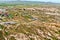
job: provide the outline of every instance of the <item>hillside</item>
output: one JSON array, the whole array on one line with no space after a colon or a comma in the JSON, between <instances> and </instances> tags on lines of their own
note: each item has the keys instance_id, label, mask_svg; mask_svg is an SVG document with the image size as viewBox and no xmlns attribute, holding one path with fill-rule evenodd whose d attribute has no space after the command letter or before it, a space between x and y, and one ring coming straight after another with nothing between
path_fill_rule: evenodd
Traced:
<instances>
[{"instance_id":1,"label":"hillside","mask_svg":"<svg viewBox=\"0 0 60 40\"><path fill-rule=\"evenodd\" d=\"M45 6L39 5L35 6L36 4L32 6L31 5L29 6L22 5L10 6L6 6L0 7L0 40L60 40L60 7L58 6L59 7L55 6L53 6L47 5L49 6L43 5Z\"/></svg>"}]
</instances>

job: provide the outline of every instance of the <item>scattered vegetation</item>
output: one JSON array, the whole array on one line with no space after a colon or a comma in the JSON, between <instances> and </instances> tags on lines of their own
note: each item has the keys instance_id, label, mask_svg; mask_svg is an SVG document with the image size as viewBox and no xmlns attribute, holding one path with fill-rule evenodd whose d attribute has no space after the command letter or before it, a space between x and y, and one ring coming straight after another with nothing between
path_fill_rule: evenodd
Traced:
<instances>
[{"instance_id":1,"label":"scattered vegetation","mask_svg":"<svg viewBox=\"0 0 60 40\"><path fill-rule=\"evenodd\" d=\"M60 40L60 36L59 35L60 35L60 20L58 20L60 15L60 13L59 13L60 11L59 11L60 9L56 8L57 7L49 6L49 5L48 6L43 6L43 7L42 6L37 7L34 5L35 7L29 6L29 7L26 7L26 6L25 7L24 6L23 7L19 5L16 6L6 6L6 9L5 6L3 8L2 10L5 9L5 12L3 13L3 16L1 16L2 15L2 12L0 16L2 18L2 20L0 20L1 23L0 23L0 28L1 30L0 30L0 40L5 40L5 39L8 39L8 40L16 40L19 39L19 40L23 40L26 39L26 40ZM15 23L13 23L13 21L16 22L16 24ZM7 22L7 24L4 24L5 22ZM6 11L7 11L7 14L6 14ZM59 14L59 15L56 15L56 14ZM12 21L12 23L9 22ZM53 13L55 14L53 15ZM53 10L55 10L53 11ZM55 13L56 12L56 14ZM8 16L7 15L8 14ZM4 16L4 15L6 15ZM1 25L1 24L3 24ZM20 34L22 34L20 35ZM52 8L53 8L53 9ZM17 36L18 35L18 36Z\"/></svg>"}]
</instances>

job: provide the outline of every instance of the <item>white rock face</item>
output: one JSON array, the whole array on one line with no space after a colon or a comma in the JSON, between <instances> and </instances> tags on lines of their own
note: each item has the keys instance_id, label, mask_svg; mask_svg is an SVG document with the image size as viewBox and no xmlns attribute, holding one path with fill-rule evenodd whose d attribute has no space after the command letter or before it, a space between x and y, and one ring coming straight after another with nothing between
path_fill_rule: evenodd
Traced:
<instances>
[{"instance_id":1,"label":"white rock face","mask_svg":"<svg viewBox=\"0 0 60 40\"><path fill-rule=\"evenodd\" d=\"M1 12L5 12L7 10L5 9L0 9Z\"/></svg>"},{"instance_id":2,"label":"white rock face","mask_svg":"<svg viewBox=\"0 0 60 40\"><path fill-rule=\"evenodd\" d=\"M16 22L10 21L8 22L2 22L0 23L1 25L6 24L4 25L11 24L9 25L16 24Z\"/></svg>"},{"instance_id":3,"label":"white rock face","mask_svg":"<svg viewBox=\"0 0 60 40\"><path fill-rule=\"evenodd\" d=\"M60 16L60 14L58 13L53 13L47 12L44 14L55 15Z\"/></svg>"}]
</instances>

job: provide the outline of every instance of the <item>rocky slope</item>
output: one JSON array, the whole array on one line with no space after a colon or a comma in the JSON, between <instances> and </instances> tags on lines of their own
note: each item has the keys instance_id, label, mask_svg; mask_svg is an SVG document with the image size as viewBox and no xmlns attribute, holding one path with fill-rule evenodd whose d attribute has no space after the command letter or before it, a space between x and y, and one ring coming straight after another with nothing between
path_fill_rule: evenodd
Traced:
<instances>
[{"instance_id":1,"label":"rocky slope","mask_svg":"<svg viewBox=\"0 0 60 40\"><path fill-rule=\"evenodd\" d=\"M6 10L8 14L8 16L2 16L0 15L2 19L1 21L0 19L0 40L60 40L60 18L59 20L60 16L60 12L58 8L52 8L54 7L50 8L52 7L45 8L47 7L43 8L45 7L37 8L38 7L34 8L9 8ZM5 14L4 13L4 15L5 15ZM2 23L2 24L1 25L1 23Z\"/></svg>"}]
</instances>

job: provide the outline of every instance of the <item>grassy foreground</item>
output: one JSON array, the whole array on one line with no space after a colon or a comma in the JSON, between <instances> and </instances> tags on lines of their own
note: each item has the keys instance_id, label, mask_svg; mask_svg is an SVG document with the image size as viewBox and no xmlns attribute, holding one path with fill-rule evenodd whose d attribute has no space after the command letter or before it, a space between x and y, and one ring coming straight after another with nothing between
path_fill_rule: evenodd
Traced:
<instances>
[{"instance_id":1,"label":"grassy foreground","mask_svg":"<svg viewBox=\"0 0 60 40\"><path fill-rule=\"evenodd\" d=\"M28 7L27 6L20 6L19 4L18 6L5 6L5 7L4 6L2 7L0 6L0 8L3 8L6 9L5 11L7 11L8 14L8 16L3 16L3 15L0 15L0 19L2 19L2 20L0 20L1 23L0 25L0 40L60 40L60 8L59 7L53 7L53 6L40 6L38 7L38 6L37 7L36 6L35 7L33 6L33 7L29 6ZM10 23L10 21L12 21L12 23ZM16 22L16 23L13 23L13 22ZM4 22L3 24L2 22ZM6 24L5 22L7 22ZM9 23L8 23L9 22Z\"/></svg>"}]
</instances>

